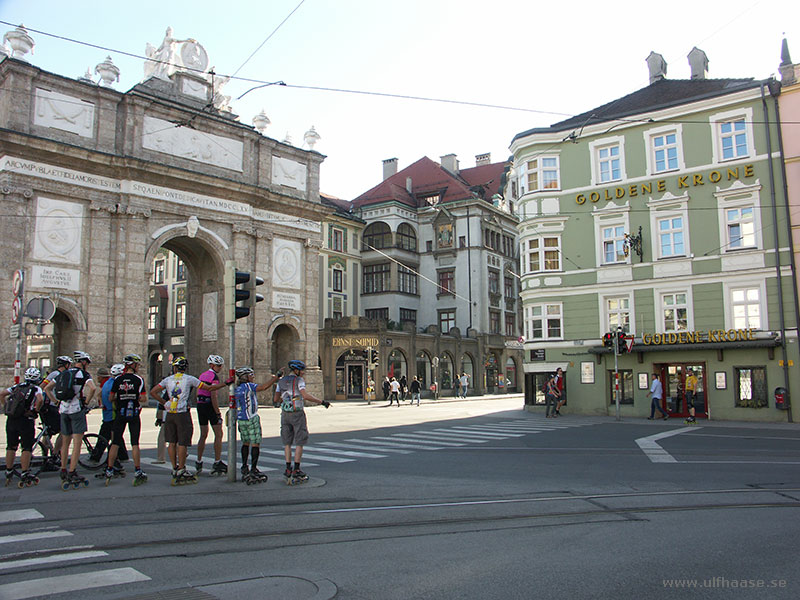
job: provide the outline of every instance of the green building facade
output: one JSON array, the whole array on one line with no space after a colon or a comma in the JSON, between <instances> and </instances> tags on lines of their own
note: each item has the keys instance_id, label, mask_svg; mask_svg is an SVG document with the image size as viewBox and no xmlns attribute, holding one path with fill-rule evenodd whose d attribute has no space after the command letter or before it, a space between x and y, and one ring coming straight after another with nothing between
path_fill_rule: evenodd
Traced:
<instances>
[{"instance_id":1,"label":"green building facade","mask_svg":"<svg viewBox=\"0 0 800 600\"><path fill-rule=\"evenodd\" d=\"M785 397L799 393L796 284L790 259L789 234L769 83L746 79L709 79L669 80L651 71L651 85L566 121L520 133L512 141L514 176L512 186L520 217L520 281L524 326L526 407L543 411L545 377L560 367L565 373L566 408L562 412L613 415L617 412L615 371L619 373L620 416L649 416L652 402L647 395L655 372L662 378L665 398L661 406L673 417L687 417L686 379L692 371L698 379L695 404L697 418L782 422L800 417L776 401L776 388L785 388ZM619 331L624 334L624 353L618 354L602 341L605 333Z\"/></svg>"}]
</instances>

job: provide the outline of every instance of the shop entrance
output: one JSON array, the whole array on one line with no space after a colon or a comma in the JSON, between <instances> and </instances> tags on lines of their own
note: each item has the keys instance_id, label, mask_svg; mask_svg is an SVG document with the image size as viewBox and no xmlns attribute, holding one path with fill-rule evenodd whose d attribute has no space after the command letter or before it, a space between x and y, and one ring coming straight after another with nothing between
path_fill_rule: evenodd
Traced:
<instances>
[{"instance_id":1,"label":"shop entrance","mask_svg":"<svg viewBox=\"0 0 800 600\"><path fill-rule=\"evenodd\" d=\"M358 364L347 364L347 398L365 398L364 381L364 365Z\"/></svg>"},{"instance_id":2,"label":"shop entrance","mask_svg":"<svg viewBox=\"0 0 800 600\"><path fill-rule=\"evenodd\" d=\"M707 418L706 373L706 364L702 363L663 363L654 365L654 370L660 373L664 391L664 399L661 405L672 417L689 417L686 386L688 377L693 374L696 379L694 402L696 418Z\"/></svg>"}]
</instances>

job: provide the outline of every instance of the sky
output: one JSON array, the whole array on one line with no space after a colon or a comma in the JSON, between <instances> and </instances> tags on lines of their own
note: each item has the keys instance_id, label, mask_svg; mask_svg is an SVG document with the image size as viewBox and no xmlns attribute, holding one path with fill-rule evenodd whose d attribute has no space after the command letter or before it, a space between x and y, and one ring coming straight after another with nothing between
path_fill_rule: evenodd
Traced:
<instances>
[{"instance_id":1,"label":"sky","mask_svg":"<svg viewBox=\"0 0 800 600\"><path fill-rule=\"evenodd\" d=\"M781 42L786 37L795 62L800 62L800 10L795 0L675 0L667 4L625 0L546 2L531 0L288 0L168 1L0 0L0 30L4 33L22 22L37 43L29 62L45 70L77 78L109 56L122 72L114 90L126 91L142 80L145 43L159 46L169 25L178 39L194 38L204 47L217 74L235 75L223 92L232 96L232 109L246 125L263 109L272 122L264 134L282 142L289 134L293 144L302 148L304 134L312 125L321 137L314 149L326 156L321 172L321 192L351 201L382 181L382 160L397 157L400 170L426 155L437 162L443 154L457 154L462 169L474 166L476 154L490 153L493 163L507 159L512 136L533 127L544 127L647 86L646 58L652 50L663 55L668 65L667 78L689 78L688 52L696 45L709 57L709 78L778 76ZM381 96L377 93L445 100L440 102ZM259 82L286 82L247 92Z\"/></svg>"}]
</instances>

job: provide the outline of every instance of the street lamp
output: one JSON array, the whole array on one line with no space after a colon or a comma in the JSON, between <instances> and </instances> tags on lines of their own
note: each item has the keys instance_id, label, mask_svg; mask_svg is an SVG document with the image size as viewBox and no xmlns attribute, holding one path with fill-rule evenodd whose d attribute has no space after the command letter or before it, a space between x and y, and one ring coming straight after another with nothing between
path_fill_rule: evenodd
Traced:
<instances>
[{"instance_id":1,"label":"street lamp","mask_svg":"<svg viewBox=\"0 0 800 600\"><path fill-rule=\"evenodd\" d=\"M253 87L249 89L239 96L236 100L239 100L245 96L245 95L254 90L274 85L284 86L288 85L284 81L280 81L270 82Z\"/></svg>"}]
</instances>

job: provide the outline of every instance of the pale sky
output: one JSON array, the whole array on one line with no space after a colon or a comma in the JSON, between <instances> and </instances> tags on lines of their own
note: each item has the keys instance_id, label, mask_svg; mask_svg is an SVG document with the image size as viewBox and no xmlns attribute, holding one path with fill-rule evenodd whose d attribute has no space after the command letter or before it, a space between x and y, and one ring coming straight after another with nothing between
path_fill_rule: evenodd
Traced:
<instances>
[{"instance_id":1,"label":"pale sky","mask_svg":"<svg viewBox=\"0 0 800 600\"><path fill-rule=\"evenodd\" d=\"M624 0L547 2L531 0L296 0L164 1L0 0L0 20L110 49L103 50L29 31L36 43L31 64L75 79L110 55L122 74L114 89L126 92L143 78L143 60L111 51L115 50L143 56L146 42L159 46L169 25L178 39L194 38L205 48L217 73L265 81L283 81L292 86L308 86L423 97L519 108L532 112L275 86L249 92L242 100L235 99L256 84L232 79L224 91L233 97L233 111L246 124L263 108L272 122L265 134L282 142L288 133L294 145L303 146L303 133L313 125L321 137L315 149L328 157L322 165L321 192L351 200L381 182L383 159L397 157L400 170L425 155L437 162L442 155L456 153L462 168L474 166L474 155L490 151L493 163L508 158L512 136L531 127L545 126L627 94L649 84L645 59L652 50L662 54L668 64L667 78L689 78L687 55L694 45L707 52L710 78L778 76L781 41L785 33L795 62L800 62L800 10L795 0L675 0L666 4ZM241 65L288 16L287 20L248 62ZM0 23L1 33L13 28Z\"/></svg>"}]
</instances>

